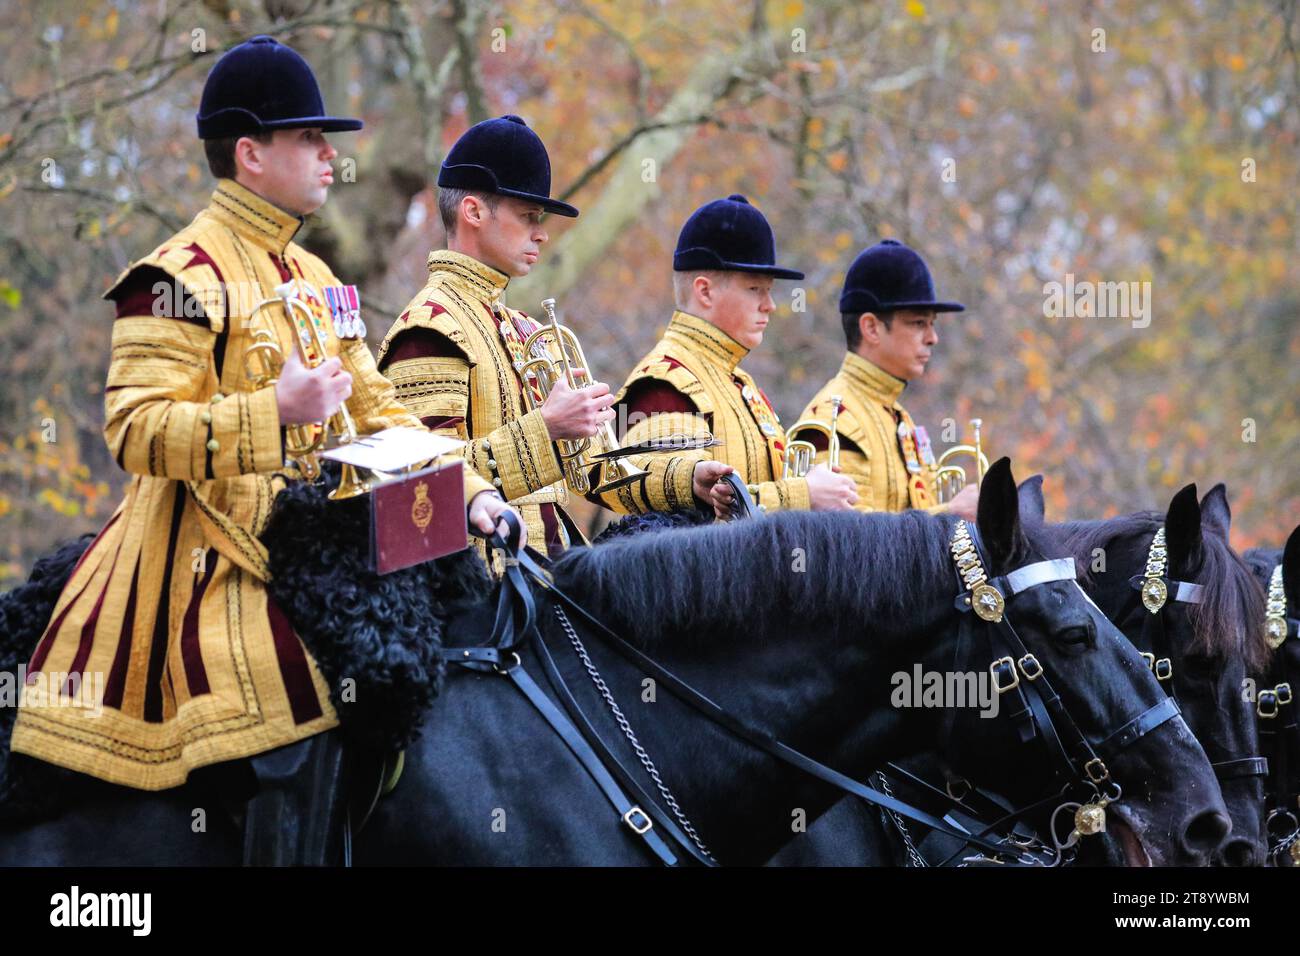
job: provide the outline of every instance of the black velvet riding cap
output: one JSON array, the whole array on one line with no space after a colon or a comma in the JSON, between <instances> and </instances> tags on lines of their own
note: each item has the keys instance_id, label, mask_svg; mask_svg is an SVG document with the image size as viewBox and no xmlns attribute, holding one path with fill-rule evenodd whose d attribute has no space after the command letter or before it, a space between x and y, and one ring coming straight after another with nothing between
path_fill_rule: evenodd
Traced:
<instances>
[{"instance_id":1,"label":"black velvet riding cap","mask_svg":"<svg viewBox=\"0 0 1300 956\"><path fill-rule=\"evenodd\" d=\"M518 115L507 115L475 124L460 137L448 153L441 167L437 182L437 186L494 193L536 202L549 212L568 217L577 217L580 213L572 205L550 198L551 169L546 149L540 138Z\"/></svg>"},{"instance_id":2,"label":"black velvet riding cap","mask_svg":"<svg viewBox=\"0 0 1300 956\"><path fill-rule=\"evenodd\" d=\"M966 310L961 303L936 300L934 285L929 268L918 253L894 239L886 239L860 253L849 268L840 299L840 312L857 314L889 312L900 309L942 312L958 312Z\"/></svg>"},{"instance_id":3,"label":"black velvet riding cap","mask_svg":"<svg viewBox=\"0 0 1300 956\"><path fill-rule=\"evenodd\" d=\"M765 274L778 278L803 279L804 273L775 265L775 244L773 232L765 217L743 195L733 194L727 198L709 202L695 211L687 220L680 233L673 261L674 272L701 270L738 271Z\"/></svg>"},{"instance_id":4,"label":"black velvet riding cap","mask_svg":"<svg viewBox=\"0 0 1300 956\"><path fill-rule=\"evenodd\" d=\"M363 125L361 120L326 115L319 87L310 66L297 52L268 36L260 35L231 48L220 58L207 77L197 117L198 136L203 140L227 138L270 130L319 127L325 132L359 130Z\"/></svg>"}]
</instances>

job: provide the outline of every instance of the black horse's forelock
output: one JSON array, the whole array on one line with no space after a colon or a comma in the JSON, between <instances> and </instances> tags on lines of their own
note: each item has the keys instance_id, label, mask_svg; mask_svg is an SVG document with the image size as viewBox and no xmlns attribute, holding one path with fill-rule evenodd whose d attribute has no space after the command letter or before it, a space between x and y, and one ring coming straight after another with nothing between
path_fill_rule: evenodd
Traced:
<instances>
[{"instance_id":1,"label":"black horse's forelock","mask_svg":"<svg viewBox=\"0 0 1300 956\"><path fill-rule=\"evenodd\" d=\"M384 751L400 750L417 738L423 717L440 688L444 670L441 654L442 629L450 604L485 599L492 585L478 553L470 550L380 576L368 564L370 526L369 499L335 502L327 501L328 485L294 482L277 496L273 513L262 539L269 551L269 593L285 613L322 672L346 734L364 745Z\"/></svg>"},{"instance_id":2,"label":"black horse's forelock","mask_svg":"<svg viewBox=\"0 0 1300 956\"><path fill-rule=\"evenodd\" d=\"M948 545L954 518L911 511L898 514L783 512L765 518L638 535L568 552L553 566L558 586L598 613L606 624L651 646L674 635L695 644L744 639L758 641L785 633L792 618L812 626L849 621L884 629L915 626L919 615L918 595L929 596L936 587L957 587Z\"/></svg>"},{"instance_id":3,"label":"black horse's forelock","mask_svg":"<svg viewBox=\"0 0 1300 956\"><path fill-rule=\"evenodd\" d=\"M1212 655L1240 655L1250 670L1258 669L1267 661L1268 650L1263 633L1264 593L1246 561L1234 551L1225 539L1211 532L1203 531L1198 556L1198 566L1186 572L1205 587L1202 603L1189 607L1189 617L1193 626L1193 648ZM1142 511L1108 520L1067 522L1054 527L1067 552L1075 557L1082 579L1090 580L1090 567L1095 549L1109 549L1118 541L1152 534L1165 523L1166 514L1158 511ZM1140 565L1134 573L1143 571Z\"/></svg>"}]
</instances>

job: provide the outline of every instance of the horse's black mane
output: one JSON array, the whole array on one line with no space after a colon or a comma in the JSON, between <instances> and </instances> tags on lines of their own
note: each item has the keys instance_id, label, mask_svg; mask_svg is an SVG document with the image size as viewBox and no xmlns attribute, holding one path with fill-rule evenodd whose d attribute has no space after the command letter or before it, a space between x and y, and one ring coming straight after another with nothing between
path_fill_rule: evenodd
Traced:
<instances>
[{"instance_id":1,"label":"horse's black mane","mask_svg":"<svg viewBox=\"0 0 1300 956\"><path fill-rule=\"evenodd\" d=\"M1199 552L1199 566L1187 572L1205 586L1203 603L1189 607L1195 648L1206 653L1222 655L1241 655L1249 668L1261 667L1269 654L1263 633L1264 594L1247 563L1217 534L1205 532ZM1151 535L1166 522L1165 512L1143 511L1110 519L1068 522L1055 526L1063 545L1076 558L1081 578L1088 581L1095 548L1107 551L1117 541L1127 538ZM1132 572L1141 573L1141 565Z\"/></svg>"},{"instance_id":2,"label":"horse's black mane","mask_svg":"<svg viewBox=\"0 0 1300 956\"><path fill-rule=\"evenodd\" d=\"M687 527L694 527L713 523L713 513L706 514L697 510L677 512L663 512L653 511L638 515L629 515L614 521L607 525L592 541L592 545L600 545L612 540L621 539L644 533L664 531Z\"/></svg>"},{"instance_id":3,"label":"horse's black mane","mask_svg":"<svg viewBox=\"0 0 1300 956\"><path fill-rule=\"evenodd\" d=\"M780 634L794 618L811 627L852 620L882 628L916 627L937 587L956 589L948 544L954 518L911 511L898 514L784 512L759 520L728 523L629 536L594 547L572 549L557 561L553 572L560 587L600 613L606 624L650 644L679 632L689 641L713 643L733 638L757 641Z\"/></svg>"}]
</instances>

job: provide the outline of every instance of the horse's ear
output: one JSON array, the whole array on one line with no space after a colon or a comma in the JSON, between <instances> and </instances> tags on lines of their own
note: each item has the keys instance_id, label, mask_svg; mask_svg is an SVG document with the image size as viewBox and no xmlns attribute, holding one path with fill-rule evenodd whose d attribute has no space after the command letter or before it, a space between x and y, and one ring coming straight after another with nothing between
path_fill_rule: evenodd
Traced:
<instances>
[{"instance_id":1,"label":"horse's ear","mask_svg":"<svg viewBox=\"0 0 1300 956\"><path fill-rule=\"evenodd\" d=\"M977 516L977 525L991 565L989 573L995 575L1004 571L1017 551L1021 533L1018 509L1018 494L1008 458L1003 457L992 465L981 482Z\"/></svg>"},{"instance_id":2,"label":"horse's ear","mask_svg":"<svg viewBox=\"0 0 1300 956\"><path fill-rule=\"evenodd\" d=\"M1026 528L1037 528L1043 525L1045 513L1045 508L1042 490L1043 477L1041 474L1030 477L1018 485L1019 515L1022 526Z\"/></svg>"},{"instance_id":3,"label":"horse's ear","mask_svg":"<svg viewBox=\"0 0 1300 956\"><path fill-rule=\"evenodd\" d=\"M1295 609L1300 609L1300 525L1292 531L1287 541L1283 553L1282 561L1284 590L1288 598L1289 605Z\"/></svg>"},{"instance_id":4,"label":"horse's ear","mask_svg":"<svg viewBox=\"0 0 1300 956\"><path fill-rule=\"evenodd\" d=\"M1165 526L1170 571L1176 568L1180 573L1189 568L1201 545L1201 511L1195 483L1191 483L1180 490L1171 501L1166 515Z\"/></svg>"},{"instance_id":5,"label":"horse's ear","mask_svg":"<svg viewBox=\"0 0 1300 956\"><path fill-rule=\"evenodd\" d=\"M1227 541L1231 520L1231 512L1226 493L1226 486L1222 483L1218 483L1202 498L1200 505L1202 524L1206 530L1212 531Z\"/></svg>"}]
</instances>

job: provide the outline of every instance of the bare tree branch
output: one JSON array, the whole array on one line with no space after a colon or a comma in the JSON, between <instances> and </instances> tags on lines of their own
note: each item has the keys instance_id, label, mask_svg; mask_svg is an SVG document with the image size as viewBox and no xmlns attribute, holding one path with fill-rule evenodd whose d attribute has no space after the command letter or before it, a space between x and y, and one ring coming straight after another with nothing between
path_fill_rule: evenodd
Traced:
<instances>
[{"instance_id":1,"label":"bare tree branch","mask_svg":"<svg viewBox=\"0 0 1300 956\"><path fill-rule=\"evenodd\" d=\"M658 175L686 143L698 117L706 115L738 85L768 75L779 67L780 60L773 55L771 40L765 35L749 38L739 49L705 56L652 121L658 127L635 138L636 152L625 146L603 192L583 216L580 225L559 240L550 258L550 266L514 282L510 291L512 302L525 303L544 297L540 294L561 296L575 284L598 257L602 255L649 202L659 195Z\"/></svg>"},{"instance_id":2,"label":"bare tree branch","mask_svg":"<svg viewBox=\"0 0 1300 956\"><path fill-rule=\"evenodd\" d=\"M481 0L452 0L452 7L455 24L455 36L459 57L457 63L467 104L467 115L471 125L487 119L486 99L482 87L478 64L477 45L478 35L486 14L486 4Z\"/></svg>"},{"instance_id":3,"label":"bare tree branch","mask_svg":"<svg viewBox=\"0 0 1300 956\"><path fill-rule=\"evenodd\" d=\"M170 231L178 231L186 224L183 220L158 207L142 195L134 195L124 201L106 192L82 187L70 186L54 187L48 186L24 185L20 188L25 192L40 194L75 196L91 199L109 206L125 207L138 209L155 219Z\"/></svg>"}]
</instances>

